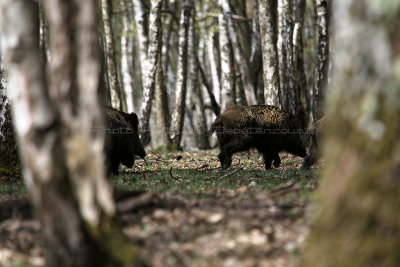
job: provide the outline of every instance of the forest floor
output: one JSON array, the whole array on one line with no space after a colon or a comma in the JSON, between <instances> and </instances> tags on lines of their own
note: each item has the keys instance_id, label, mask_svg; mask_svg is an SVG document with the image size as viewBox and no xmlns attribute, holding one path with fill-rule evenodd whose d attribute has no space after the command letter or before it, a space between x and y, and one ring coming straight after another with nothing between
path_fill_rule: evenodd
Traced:
<instances>
[{"instance_id":1,"label":"forest floor","mask_svg":"<svg viewBox=\"0 0 400 267\"><path fill-rule=\"evenodd\" d=\"M286 154L281 154L282 163L280 167L265 172L261 156L255 152L235 154L232 166L226 170L220 169L216 151L207 152L150 154L143 160L137 161L132 169L121 169L121 174L113 178L118 214L124 230L128 237L142 248L142 253L152 266L296 266L302 246L307 235L315 189L318 185L319 167L308 170L299 170L302 159ZM24 186L17 182L0 181L0 266L40 266L44 264L39 237L40 226L33 218Z\"/></svg>"}]
</instances>

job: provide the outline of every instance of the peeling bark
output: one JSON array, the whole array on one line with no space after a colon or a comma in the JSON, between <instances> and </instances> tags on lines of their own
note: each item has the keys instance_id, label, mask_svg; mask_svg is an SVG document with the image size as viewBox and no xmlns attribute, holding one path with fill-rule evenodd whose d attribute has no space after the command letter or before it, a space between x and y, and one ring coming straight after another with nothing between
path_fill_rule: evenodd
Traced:
<instances>
[{"instance_id":1,"label":"peeling bark","mask_svg":"<svg viewBox=\"0 0 400 267\"><path fill-rule=\"evenodd\" d=\"M157 60L159 53L160 49L161 29L161 9L163 0L152 0L152 10L150 14L149 23L149 38L148 51L146 52L147 56L144 63L142 63L143 87L143 98L142 105L140 110L141 128L141 142L145 145L149 144L151 140L149 123L152 107L154 96L154 91L156 79L157 67ZM141 51L141 55L142 53L145 51Z\"/></svg>"},{"instance_id":2,"label":"peeling bark","mask_svg":"<svg viewBox=\"0 0 400 267\"><path fill-rule=\"evenodd\" d=\"M329 25L330 15L329 17L330 7L329 9L330 1L328 0L316 0L316 7L318 22L318 52L317 61L314 73L314 79L313 102L314 120L316 121L320 119L323 115L324 97L327 85L328 78L329 60Z\"/></svg>"},{"instance_id":3,"label":"peeling bark","mask_svg":"<svg viewBox=\"0 0 400 267\"><path fill-rule=\"evenodd\" d=\"M189 29L191 14L193 7L193 0L185 0L183 3L180 25L179 36L179 52L178 63L177 76L176 89L174 109L172 115L172 119L171 138L178 149L182 138L182 131L184 122L184 118L186 99L188 64L188 51Z\"/></svg>"},{"instance_id":4,"label":"peeling bark","mask_svg":"<svg viewBox=\"0 0 400 267\"><path fill-rule=\"evenodd\" d=\"M101 0L102 18L103 22L106 45L105 49L106 59L107 65L108 79L110 90L112 106L122 110L126 110L126 104L124 100L123 94L119 83L117 65L115 58L115 53L114 34L112 28L111 22L112 4L112 0Z\"/></svg>"},{"instance_id":5,"label":"peeling bark","mask_svg":"<svg viewBox=\"0 0 400 267\"><path fill-rule=\"evenodd\" d=\"M248 105L254 105L257 103L252 79L250 74L249 65L243 53L243 50L239 41L238 34L233 21L231 8L228 0L219 0L219 6L223 13L225 18L229 37L232 46L233 52L234 57L241 76L242 83L244 88L246 101Z\"/></svg>"},{"instance_id":6,"label":"peeling bark","mask_svg":"<svg viewBox=\"0 0 400 267\"><path fill-rule=\"evenodd\" d=\"M266 104L282 107L280 80L279 71L279 62L277 44L277 0L260 0L259 7L260 25L262 44L263 67L264 89L264 96Z\"/></svg>"}]
</instances>

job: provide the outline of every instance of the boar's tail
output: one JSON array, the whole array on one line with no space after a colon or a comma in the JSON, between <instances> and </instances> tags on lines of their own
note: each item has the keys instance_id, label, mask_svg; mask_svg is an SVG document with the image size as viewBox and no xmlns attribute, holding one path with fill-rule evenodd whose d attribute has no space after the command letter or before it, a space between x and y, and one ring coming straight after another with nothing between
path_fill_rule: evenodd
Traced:
<instances>
[{"instance_id":1,"label":"boar's tail","mask_svg":"<svg viewBox=\"0 0 400 267\"><path fill-rule=\"evenodd\" d=\"M222 127L222 124L220 120L219 121L219 117L217 117L217 118L211 126L211 128L209 132L210 137L217 129L218 129Z\"/></svg>"},{"instance_id":2,"label":"boar's tail","mask_svg":"<svg viewBox=\"0 0 400 267\"><path fill-rule=\"evenodd\" d=\"M210 131L209 129L209 134L210 136L215 132L216 128L217 127L215 121L211 126Z\"/></svg>"}]
</instances>

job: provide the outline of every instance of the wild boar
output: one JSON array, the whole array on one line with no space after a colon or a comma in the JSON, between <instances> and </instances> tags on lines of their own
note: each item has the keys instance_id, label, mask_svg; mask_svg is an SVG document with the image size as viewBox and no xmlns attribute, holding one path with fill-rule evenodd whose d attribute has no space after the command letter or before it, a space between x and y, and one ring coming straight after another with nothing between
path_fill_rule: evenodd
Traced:
<instances>
[{"instance_id":1,"label":"wild boar","mask_svg":"<svg viewBox=\"0 0 400 267\"><path fill-rule=\"evenodd\" d=\"M105 147L107 167L107 174L117 174L119 165L121 163L128 167L132 167L135 161L135 154L143 159L146 155L145 151L140 141L138 131L138 116L134 113L126 113L107 106L105 115L106 119L106 128Z\"/></svg>"},{"instance_id":2,"label":"wild boar","mask_svg":"<svg viewBox=\"0 0 400 267\"><path fill-rule=\"evenodd\" d=\"M314 123L308 131L307 134L307 141L309 150L309 154L304 158L302 166L302 169L307 169L311 167L312 165L316 163L320 155L320 145L321 135L323 131L324 125L324 118L321 118L321 119Z\"/></svg>"},{"instance_id":3,"label":"wild boar","mask_svg":"<svg viewBox=\"0 0 400 267\"><path fill-rule=\"evenodd\" d=\"M234 153L248 150L255 147L263 156L265 168L270 170L272 161L274 161L274 166L278 167L280 163L279 152L284 151L291 153L298 156L305 157L306 153L303 139L296 127L296 121L292 116L276 107L268 105L260 105L246 106L234 105L227 109L215 119L211 129L211 133L216 131L220 149L219 158L222 168L228 168L231 164L232 160L231 158Z\"/></svg>"}]
</instances>

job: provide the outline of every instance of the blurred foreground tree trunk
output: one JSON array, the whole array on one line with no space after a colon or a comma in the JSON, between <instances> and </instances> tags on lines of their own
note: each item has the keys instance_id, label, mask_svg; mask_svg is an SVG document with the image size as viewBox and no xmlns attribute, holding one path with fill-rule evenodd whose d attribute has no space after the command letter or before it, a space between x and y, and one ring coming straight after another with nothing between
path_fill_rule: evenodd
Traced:
<instances>
[{"instance_id":1,"label":"blurred foreground tree trunk","mask_svg":"<svg viewBox=\"0 0 400 267\"><path fill-rule=\"evenodd\" d=\"M400 258L400 222L398 214L400 207L400 120L400 32L397 26L400 22L400 6L398 1L387 1L388 5L368 5L362 0L336 0L332 9L335 23L334 42L335 51L333 58L335 69L331 88L327 96L326 139L324 144L325 166L320 192L320 206L317 220L312 228L303 259L303 266L399 266Z\"/></svg>"},{"instance_id":2,"label":"blurred foreground tree trunk","mask_svg":"<svg viewBox=\"0 0 400 267\"><path fill-rule=\"evenodd\" d=\"M104 29L105 41L105 51L107 66L106 68L108 73L108 83L110 88L111 100L112 106L118 109L126 111L126 105L122 91L120 85L118 77L118 70L115 55L114 33L113 33L111 17L112 13L112 0L101 0L101 5L103 25Z\"/></svg>"},{"instance_id":3,"label":"blurred foreground tree trunk","mask_svg":"<svg viewBox=\"0 0 400 267\"><path fill-rule=\"evenodd\" d=\"M112 198L111 188L106 180L103 150L104 144L104 131L94 131L93 127L103 129L103 97L99 42L97 31L96 1L44 0L45 12L49 21L51 58L47 76L40 59L38 9L37 2L30 0L4 0L0 2L2 33L1 39L9 73L9 95L11 100L15 127L23 166L24 179L31 196L36 215L41 222L46 266L134 266L138 256L138 250L128 243L120 228L114 220L115 208Z\"/></svg>"}]
</instances>

